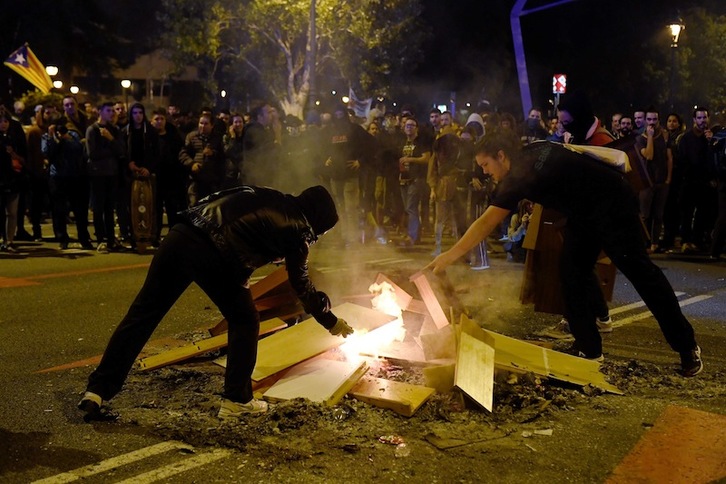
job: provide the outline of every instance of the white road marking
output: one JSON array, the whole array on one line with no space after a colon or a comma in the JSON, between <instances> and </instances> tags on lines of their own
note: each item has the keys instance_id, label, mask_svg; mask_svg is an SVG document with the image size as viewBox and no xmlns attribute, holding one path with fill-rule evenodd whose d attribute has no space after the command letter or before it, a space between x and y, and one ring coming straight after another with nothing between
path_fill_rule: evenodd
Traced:
<instances>
[{"instance_id":1,"label":"white road marking","mask_svg":"<svg viewBox=\"0 0 726 484\"><path fill-rule=\"evenodd\" d=\"M224 458L231 455L232 451L224 449L216 449L211 452L197 455L193 457L135 476L123 481L118 482L117 484L149 484L210 463Z\"/></svg>"},{"instance_id":2,"label":"white road marking","mask_svg":"<svg viewBox=\"0 0 726 484\"><path fill-rule=\"evenodd\" d=\"M634 303L629 304L621 306L614 308L609 311L610 315L617 314L642 307L646 304L641 300ZM675 292L675 296L679 297L685 294L684 292Z\"/></svg>"},{"instance_id":3,"label":"white road marking","mask_svg":"<svg viewBox=\"0 0 726 484\"><path fill-rule=\"evenodd\" d=\"M613 323L613 327L619 327L633 322L652 317L652 313L650 311L646 311L623 319L614 321ZM679 302L679 306L682 307L692 304L700 302L708 299L712 297L711 295L699 295L701 296L696 296L680 301Z\"/></svg>"},{"instance_id":4,"label":"white road marking","mask_svg":"<svg viewBox=\"0 0 726 484\"><path fill-rule=\"evenodd\" d=\"M71 482L83 478L85 478L111 470L146 458L164 453L171 450L182 449L192 450L193 446L177 441L167 441L101 461L97 463L76 469L40 480L34 482L33 484L54 484Z\"/></svg>"}]
</instances>

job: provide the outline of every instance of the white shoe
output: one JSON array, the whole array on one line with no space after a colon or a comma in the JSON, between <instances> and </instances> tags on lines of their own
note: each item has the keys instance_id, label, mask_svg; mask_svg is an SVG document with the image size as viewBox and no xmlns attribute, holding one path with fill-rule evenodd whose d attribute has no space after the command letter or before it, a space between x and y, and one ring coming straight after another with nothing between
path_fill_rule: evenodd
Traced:
<instances>
[{"instance_id":1,"label":"white shoe","mask_svg":"<svg viewBox=\"0 0 726 484\"><path fill-rule=\"evenodd\" d=\"M234 402L228 399L223 398L221 401L220 409L217 416L222 419L231 418L237 418L248 415L253 415L265 413L268 409L268 403L262 400L253 399L246 403Z\"/></svg>"},{"instance_id":2,"label":"white shoe","mask_svg":"<svg viewBox=\"0 0 726 484\"><path fill-rule=\"evenodd\" d=\"M600 333L611 333L613 330L613 325L611 317L610 318L609 314L605 320L601 320L600 318L597 318L596 321L597 326Z\"/></svg>"},{"instance_id":3,"label":"white shoe","mask_svg":"<svg viewBox=\"0 0 726 484\"><path fill-rule=\"evenodd\" d=\"M551 327L545 329L538 333L539 335L562 340L570 340L574 341L574 337L570 330L569 324L566 318L562 318L562 320L557 324Z\"/></svg>"},{"instance_id":4,"label":"white shoe","mask_svg":"<svg viewBox=\"0 0 726 484\"><path fill-rule=\"evenodd\" d=\"M590 360L590 361L594 361L598 363L603 363L605 359L603 354L601 354L597 357L589 358L584 353L580 351L578 354L579 357Z\"/></svg>"}]
</instances>

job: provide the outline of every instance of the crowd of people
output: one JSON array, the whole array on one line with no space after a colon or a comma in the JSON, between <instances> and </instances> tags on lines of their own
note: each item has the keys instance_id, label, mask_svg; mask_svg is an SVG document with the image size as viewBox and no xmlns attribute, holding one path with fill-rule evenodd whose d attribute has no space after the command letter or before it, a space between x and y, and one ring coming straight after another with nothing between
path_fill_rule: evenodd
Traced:
<instances>
[{"instance_id":1,"label":"crowd of people","mask_svg":"<svg viewBox=\"0 0 726 484\"><path fill-rule=\"evenodd\" d=\"M286 192L297 192L314 184L322 184L332 192L342 221L333 233L333 243L346 247L360 243L395 244L406 247L420 244L423 234L433 236L432 256L440 254L445 233L457 238L485 208L496 184L474 163L474 146L490 128L514 132L524 147L540 139L572 144L630 146L645 174L642 185L638 187L642 220L648 230L650 252L673 251L691 253L706 251L717 258L724 246L726 201L721 128L709 125L709 110L698 107L688 128L677 113L669 113L662 127L658 110L650 106L630 114L614 113L607 128L593 113L588 102L578 93L567 97L551 117L534 107L520 124L513 115L482 108L464 118L433 108L423 115L406 106L396 113L380 103L364 118L356 117L346 105L338 104L325 110L308 112L305 119L282 115L271 103L259 102L247 113L214 112L204 107L198 116L182 115L175 106L147 113L144 105L108 102L80 107L74 96L63 97L62 106L37 106L33 118L26 117L24 106L0 110L0 216L4 217L2 251L15 252L15 240L43 240L41 223L48 214L52 217L53 236L62 251L69 248L68 222L76 224L77 241L82 248L102 252L122 250L135 244L130 219L131 181L138 176L153 179L155 202L154 245L159 246L165 213L169 228L177 221L177 213L216 191L243 185L267 186ZM510 260L523 261L522 245L530 214L519 213L507 218L493 238L502 242ZM473 269L486 268L481 246L467 260ZM92 234L89 230L89 207L92 215ZM32 230L25 230L26 217Z\"/></svg>"}]
</instances>

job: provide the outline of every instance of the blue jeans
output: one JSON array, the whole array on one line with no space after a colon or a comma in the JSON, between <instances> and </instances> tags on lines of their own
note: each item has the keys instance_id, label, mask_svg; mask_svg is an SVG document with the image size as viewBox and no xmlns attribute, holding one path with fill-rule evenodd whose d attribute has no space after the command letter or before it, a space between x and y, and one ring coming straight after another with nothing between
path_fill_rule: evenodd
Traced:
<instances>
[{"instance_id":1,"label":"blue jeans","mask_svg":"<svg viewBox=\"0 0 726 484\"><path fill-rule=\"evenodd\" d=\"M408 226L407 231L408 235L414 242L419 240L419 236L421 223L419 211L419 205L422 201L423 196L427 191L427 186L424 178L417 178L407 184L401 186L401 193L405 212L408 217ZM428 204L428 199L423 202Z\"/></svg>"}]
</instances>

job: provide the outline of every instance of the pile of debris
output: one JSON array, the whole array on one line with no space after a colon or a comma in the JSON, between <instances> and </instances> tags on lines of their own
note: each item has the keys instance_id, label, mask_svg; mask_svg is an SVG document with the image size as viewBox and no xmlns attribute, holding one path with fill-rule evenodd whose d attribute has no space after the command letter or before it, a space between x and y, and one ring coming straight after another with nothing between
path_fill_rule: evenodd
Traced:
<instances>
[{"instance_id":1,"label":"pile of debris","mask_svg":"<svg viewBox=\"0 0 726 484\"><path fill-rule=\"evenodd\" d=\"M499 390L515 387L520 381L530 382L536 388L541 380L552 379L600 391L622 394L620 390L606 381L598 363L558 352L483 329L468 316L446 276L436 276L429 272L419 272L410 278L418 291L420 299L415 298L383 274L379 274L366 295L349 297L345 303L333 308L333 313L346 320L357 332L346 339L331 335L312 318L297 322L305 314L288 282L285 269L281 268L250 287L262 319L257 364L253 373L253 387L257 395L271 402L288 402L304 399L333 408L347 394L360 401L409 417L436 394L447 395L456 387L485 410L493 411L495 379ZM226 320L210 330L211 337L138 360L138 369L149 370L184 361L224 348L227 343ZM391 364L420 368L421 382L400 381L391 370ZM505 408L512 405L548 405L551 400L542 398L536 402L499 402ZM380 358L389 363L387 372L380 372ZM226 366L225 356L215 359L217 365ZM498 397L506 400L506 392L499 391Z\"/></svg>"}]
</instances>

